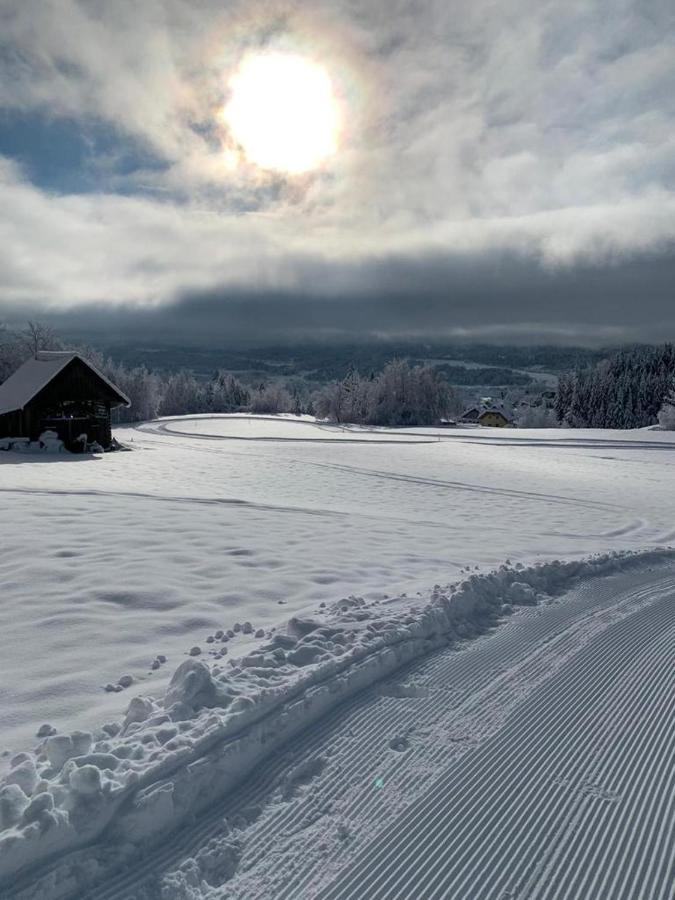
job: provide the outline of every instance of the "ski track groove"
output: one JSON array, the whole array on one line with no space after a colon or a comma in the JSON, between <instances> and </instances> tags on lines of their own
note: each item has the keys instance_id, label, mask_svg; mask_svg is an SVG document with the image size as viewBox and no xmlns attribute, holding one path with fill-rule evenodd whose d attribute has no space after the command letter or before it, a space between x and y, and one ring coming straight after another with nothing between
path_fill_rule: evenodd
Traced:
<instances>
[{"instance_id":1,"label":"ski track groove","mask_svg":"<svg viewBox=\"0 0 675 900\"><path fill-rule=\"evenodd\" d=\"M545 677L552 647L563 661L573 655L567 669L578 670L575 683L587 684L581 698L603 691L602 697L625 696L623 679L613 691L612 681L625 665L626 655L634 644L654 630L649 599L660 590L675 590L675 580L662 577L656 584L624 592L619 601L610 590L590 609L583 606L591 589L584 585L578 591L573 610L561 603L545 608L524 609L495 632L457 647L450 653L443 650L398 672L394 677L356 697L330 713L318 734L301 736L291 743L289 751L265 767L236 793L203 814L189 833L179 832L156 851L97 891L96 900L125 900L135 896L135 886L149 881L212 839L225 835L224 814L233 819L260 797L278 795L281 775L289 765L289 758L319 758L329 733L337 729L338 739L347 735L346 743L359 748L349 759L349 770L341 770L320 798L318 814L345 793L351 796L339 815L348 821L368 819L370 826L364 838L369 842L382 825L389 805L384 791L372 789L372 779L386 767L387 786L412 794L374 859L368 857L370 845L356 855L349 867L353 874L366 859L370 876L353 887L354 874L320 895L327 900L379 900L401 898L501 898L518 895L503 892L503 885L541 873L556 881L565 876L568 843L574 851L574 825L580 816L576 810L580 798L585 821L600 825L617 806L567 789L565 782L555 786L552 793L545 759L558 737L561 729L559 707L569 689L565 679ZM372 744L385 745L388 737L404 734L413 710L415 728L432 727L438 716L438 696L451 702L453 715L461 723L465 717L482 733L496 713L487 696L498 702L502 683L544 679L533 696L549 700L546 720L530 722L522 735L518 727L530 714L528 698L518 706L495 736L488 735L475 753L470 742L454 744L449 772L433 785L431 793L446 795L446 783L459 785L463 792L453 797L453 810L469 806L479 784L484 795L504 773L517 777L519 760L516 753L505 772L500 769L485 779L479 765L489 747L497 741L502 757L523 738L538 750L537 760L545 760L540 774L518 798L501 830L508 838L510 822L519 823L518 812L535 814L542 795L551 797L548 819L566 843L552 842L557 851L548 863L530 860L520 845L520 856L513 852L520 835L516 828L508 845L495 844L488 817L495 817L501 808L497 803L485 810L462 828L467 865L484 866L482 883L493 878L479 894L464 884L472 872L462 868L448 883L454 869L448 869L448 859L441 853L421 874L416 870L414 886L403 875L390 882L405 864L398 853L399 865L392 865L385 852L404 826L417 852L445 842L442 809L439 820L427 818L430 806L420 805L419 798L429 795L429 770L447 768L448 746L440 743L422 759L423 769L417 776L418 785L412 793L410 771L420 753L414 744L391 761L392 753L373 754ZM225 898L273 897L284 900L315 897L316 874L311 865L300 871L273 894L248 894L246 880L240 887L235 883L275 856L272 844L275 833L290 836L302 830L309 811L301 790L299 798L269 803L268 818L247 837L239 867L232 884L224 884L217 896ZM652 819L651 829L640 831L638 863L632 869L632 885L649 860L650 884L661 887L660 893L643 893L645 900L667 900L666 833ZM661 821L667 825L673 808L672 791L668 793L668 741L664 739L665 725L658 729L659 705L652 696L652 745L660 749L660 776L640 806L641 823L647 823L656 798L660 798ZM578 777L583 760L602 748L649 691L647 684L642 691L632 691L633 704L613 716L609 709L604 714L615 730L600 729L595 741L577 742L559 762ZM598 853L604 847L597 828L582 860L593 851L580 883L579 872L568 886L566 897L614 896L594 891L601 869L593 866ZM611 632L620 636L610 643L599 678L593 684L585 675L594 658L587 645L600 629L599 640ZM386 685L411 681L417 687L428 690L427 696L398 697L382 695ZM631 743L612 764L629 777L629 750L642 740L640 729L636 729ZM578 734L590 734L595 720L582 706L570 726L582 726ZM339 846L330 857L321 859L321 867L334 872L343 859ZM564 824L554 822L561 807L557 800L568 792ZM665 860L660 866L645 854L654 844L662 849L657 858ZM561 897L560 893L538 893L535 885L522 897ZM491 849L489 863L479 857L487 842ZM648 672L651 648L638 663ZM673 635L659 643L666 656ZM620 608L627 615L612 626ZM578 893L576 883L584 890L589 887L594 893ZM628 816L629 805L624 803L622 820ZM636 894L621 893L616 896L634 899ZM642 617L630 608L642 605ZM581 650L574 654L579 637L583 641ZM335 765L335 758L328 756L328 767ZM547 734L546 725L555 724L551 734ZM415 827L408 831L411 814ZM658 696L668 693L666 684ZM389 758L383 768L382 756ZM460 893L452 892L455 883ZM433 844L427 837L435 834ZM503 740L510 731L510 741Z\"/></svg>"},{"instance_id":2,"label":"ski track groove","mask_svg":"<svg viewBox=\"0 0 675 900\"><path fill-rule=\"evenodd\" d=\"M576 876L570 882L565 897L574 896L573 889L576 884L578 896L585 884L587 890L597 891L597 873L609 870L606 858L611 846L605 845L602 858L598 861L598 854L603 848L600 839L600 830L596 828L594 840L587 842L585 849L581 840L582 830L578 829L577 834L568 833L567 842L570 846L569 869L576 869ZM648 761L658 760L658 776L653 779L649 805L643 805L643 822L648 821L664 774L663 767L668 757L668 742L664 737L667 721L663 719L661 710L657 704L652 704L648 729L649 746L655 748L656 756L646 753L641 756L633 754L638 761L639 773L643 774ZM605 781L611 781L614 775L615 793L620 797L632 795L630 781L642 783L631 766L632 754L626 752L615 756L605 770ZM585 803L584 823L600 815L604 818L616 818L616 805L611 803L605 805L605 809L591 800ZM631 803L622 803L623 813L620 818L625 836L626 832L624 821L632 807ZM648 689L634 695L633 709L649 693ZM630 739L633 746L639 738L639 731L634 729ZM666 681L658 696L668 693L668 685ZM587 884L591 871L596 872L591 885ZM620 740L620 732L615 736ZM655 823L652 818L652 830ZM672 640L672 633L667 639ZM594 855L588 860L592 851Z\"/></svg>"},{"instance_id":3,"label":"ski track groove","mask_svg":"<svg viewBox=\"0 0 675 900\"><path fill-rule=\"evenodd\" d=\"M461 808L461 801L468 797L469 799L473 796L475 787L480 787L483 794L489 793L491 787L498 776L495 771L487 782L483 779L478 766L475 765L476 772L471 779L464 786L463 792L460 796L459 801L455 798L455 808ZM433 843L432 847L439 843L443 836L443 832L438 830L436 819L427 817L425 828L426 832L432 836ZM470 838L473 842L469 846L469 850L476 839L484 837L480 833L476 834L476 824L472 830L464 833L464 839L459 847L466 846ZM506 771L506 775L517 774L518 762L514 760L511 765L511 769ZM453 868L467 855L465 850L464 857L460 857ZM388 881L394 876L391 869ZM425 818L424 809L419 818ZM437 806L441 806L442 801L438 800ZM442 803L442 812L445 808L445 803ZM484 815L491 810L487 809ZM478 824L482 821L479 817ZM406 866L406 872L410 870ZM526 738L530 735L526 734Z\"/></svg>"},{"instance_id":4,"label":"ski track groove","mask_svg":"<svg viewBox=\"0 0 675 900\"><path fill-rule=\"evenodd\" d=\"M564 638L567 645L574 642L576 629L578 631L579 623L575 623L574 629L568 633L564 633L561 637ZM480 705L482 700L479 689L478 694L472 694L470 699L474 705ZM447 751L447 748L440 746L432 760L434 762ZM527 677L528 673L526 671L522 672L518 671L511 674L518 674L518 677ZM546 657L544 654L544 659L537 659L535 664L545 663ZM292 897L294 893L288 892L281 895L284 897ZM504 648L503 645L501 648L497 648L497 655L499 655L503 652ZM589 618L593 618L597 614L597 610L591 614ZM470 673L468 678L472 679L472 684L475 690L475 688L472 677ZM488 711L487 715L488 719L492 713ZM537 615L536 611L533 611L533 615ZM550 648L550 642L547 646ZM532 673L529 673L531 678ZM649 591L646 592L648 595ZM494 674L490 672L489 674Z\"/></svg>"},{"instance_id":5,"label":"ski track groove","mask_svg":"<svg viewBox=\"0 0 675 900\"><path fill-rule=\"evenodd\" d=\"M576 833L568 827L573 818L570 816L561 823L559 843L549 859L543 862L547 876L552 871L561 872L560 867L554 870L554 865L569 845L571 845L568 855L574 850L574 854L568 862L568 866L575 861L583 848L583 842L579 840L582 831L577 827ZM578 804L583 804L583 822L578 820L579 824L583 824L595 816L596 820L606 818L611 812L612 808L611 804L599 805L587 800L583 795L576 798ZM600 844L601 830L596 828L593 839L586 842L585 852L580 862L585 864L591 851L597 850ZM611 738L616 734L619 720L615 720ZM624 773L628 766L628 757L625 756L623 762ZM610 733L605 733L604 745L610 740ZM591 778L585 779L592 783ZM575 879L570 884L570 888L574 883ZM537 881L533 877L531 881ZM621 795L621 791L616 792ZM609 775L609 766L607 772ZM539 877L543 877L541 873Z\"/></svg>"},{"instance_id":6,"label":"ski track groove","mask_svg":"<svg viewBox=\"0 0 675 900\"><path fill-rule=\"evenodd\" d=\"M564 791L562 791L562 807L550 803L546 812L547 819L562 818L562 830L569 837L576 835L577 850L581 847L584 821L594 816L599 805L585 795L577 796L568 792L568 801L564 800ZM537 793L530 804L518 818L531 821L530 828L523 833L516 832L510 843L502 852L502 858L508 862L509 858L518 861L518 857L514 856L516 842L527 845L528 841L535 841L535 830L540 830L540 820L533 817L536 810L531 807L540 799ZM599 732L597 744L593 745L591 729L585 728L583 734L589 741L583 745L584 753L578 752L570 758L579 760L594 750L596 755L605 749L620 723L617 720L614 724L615 728L613 732L603 731ZM492 871L501 868L502 874L489 896L498 898L500 885L505 889L504 881L520 883L525 876L512 865L503 867L503 861L494 859L490 860ZM563 857L565 865L556 869L560 880L566 871L572 869L571 861L564 856L565 843L561 839L556 849L557 853ZM515 825L516 810L506 822L506 827ZM480 886L481 882L474 874L472 882L473 887ZM469 873L459 887L466 886L466 881L473 873ZM573 884L572 880L564 897L569 896ZM623 718L626 718L633 708L624 710ZM564 816L561 810L569 810L568 816ZM572 822L576 823L574 829L569 827ZM572 893L572 896L584 896L579 893ZM513 873L509 879L509 872Z\"/></svg>"},{"instance_id":7,"label":"ski track groove","mask_svg":"<svg viewBox=\"0 0 675 900\"><path fill-rule=\"evenodd\" d=\"M647 811L644 803L637 811L640 816L635 818L637 827L630 829L626 826L629 813L634 814L635 794L635 783L641 783L639 778L631 778L631 783L626 783L625 788L632 802L623 804L623 813L618 824L622 825L622 840L615 844L612 857L605 861L610 848L606 848L604 856L598 869L608 873L615 872L614 882L610 890L614 890L618 879L622 877L624 885L631 875L626 866L637 850L644 844L644 830L647 819ZM654 753L644 753L641 757L633 753L634 758L642 760L640 768L643 773L647 765L653 768L655 759L660 773L661 767L668 759L672 760L672 725L670 729L670 740L664 739L669 721L672 723L672 709L663 716L657 707L652 714L656 719L652 730L654 731L660 723L660 732L652 733L652 745L656 748ZM635 869L626 889L621 891L621 896L632 896L633 892L631 886L635 878ZM660 777L653 778L653 783L648 797L653 799L656 790L660 785ZM668 637L671 648L673 635L671 631ZM672 697L672 691L667 692ZM633 837L629 838L632 832Z\"/></svg>"},{"instance_id":8,"label":"ski track groove","mask_svg":"<svg viewBox=\"0 0 675 900\"><path fill-rule=\"evenodd\" d=\"M515 760L512 768L516 771L507 771L506 775L512 774L516 775L517 769L517 763ZM496 773L492 780L492 782L496 781L498 777ZM541 777L534 782L538 785L541 781ZM620 656L622 652L623 648L619 648L618 655ZM483 835L479 834L478 836L479 840L483 838ZM487 788L490 788L492 785L492 783L488 783ZM557 710L556 708L553 714L557 716ZM582 718L584 713L581 713L578 718ZM526 733L525 738L527 739L530 735ZM577 722L572 722L573 727ZM558 700L557 696L555 699ZM613 676L613 671L611 673ZM466 843L466 838L465 841Z\"/></svg>"},{"instance_id":9,"label":"ski track groove","mask_svg":"<svg viewBox=\"0 0 675 900\"><path fill-rule=\"evenodd\" d=\"M596 750L592 737L595 721L592 710L584 708L584 700L603 698L606 703L626 695L625 677L615 681L632 649L638 656L636 675L656 675L672 655L672 635L670 631L643 651L634 649L641 639L663 631L664 623L673 613L664 603L657 608L658 616L651 607L619 623L598 639L608 645L600 661L603 670L593 678L587 677L599 664L587 647L569 668L572 676L546 684L535 696L535 707L545 702L548 710L543 718L533 715L528 702L511 717L508 727L472 756L467 767L472 777L461 771L433 787L435 802L418 804L380 847L360 854L361 866L352 866L352 875L320 896L324 898L391 898L400 897L437 898L563 897L556 886L534 883L523 893L502 891L506 873L497 850L512 858L511 869L521 864L519 856L514 859L514 843L527 860L527 836L517 827L544 813L557 818L559 808L549 789L551 770L571 771L580 779L583 761ZM662 702L673 696L673 684L664 678L655 694L649 677L643 689L634 693L634 705L620 712L624 717L639 709L643 717L634 730L633 743L621 745L619 763L638 763L645 740L644 728L652 717L665 728L668 721ZM588 893L569 884L564 897L596 897L627 898L635 896L616 883L620 871L611 868L631 832L625 828L616 842L606 841L606 854L614 847L605 872L616 872L610 889ZM517 777L520 757L513 749L522 745L535 754L528 759L535 774L512 803L508 787L510 777ZM495 803L479 805L472 818L468 818L478 783L483 797L502 782L507 786ZM486 779L481 775L480 762L497 746L502 761L512 753L506 768L497 766ZM625 866L630 862L633 874L643 863L645 847L641 837L638 854L625 856ZM568 862L561 853L557 879L569 878ZM667 869L663 864L658 882L662 889L653 897L665 896ZM452 805L448 806L449 787L463 782L461 795L454 794ZM508 834L511 825L512 843L505 848L495 837ZM570 705L569 696L580 710L570 716L560 712ZM408 838L404 851L394 854L400 834ZM653 741L667 759L668 741ZM565 743L564 734L574 730L575 743ZM352 889L367 862L367 875ZM443 853L443 846L452 846L452 859ZM453 813L445 825L441 822L450 807ZM655 761L644 753L643 767ZM574 694L573 687L586 684L586 689ZM530 723L523 733L520 724L529 717ZM593 801L586 798L585 807L593 812ZM457 831L457 842L450 841L453 826ZM644 816L644 799L637 798L642 805L637 814ZM624 804L624 819L629 815L629 804ZM650 698L645 722L645 697ZM604 737L601 728L597 738L601 745ZM475 875L477 868L483 872L482 879ZM409 861L417 854L415 867ZM570 821L579 826L578 816ZM411 868L416 882L411 884Z\"/></svg>"}]
</instances>

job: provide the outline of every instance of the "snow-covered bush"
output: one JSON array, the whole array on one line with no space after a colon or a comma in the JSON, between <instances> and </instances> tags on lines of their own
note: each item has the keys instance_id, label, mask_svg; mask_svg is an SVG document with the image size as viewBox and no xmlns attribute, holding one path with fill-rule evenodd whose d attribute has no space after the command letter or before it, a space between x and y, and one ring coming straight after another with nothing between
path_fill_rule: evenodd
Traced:
<instances>
[{"instance_id":1,"label":"snow-covered bush","mask_svg":"<svg viewBox=\"0 0 675 900\"><path fill-rule=\"evenodd\" d=\"M559 427L559 423L555 411L544 406L544 404L539 406L525 406L520 408L515 415L515 422L518 428L554 428Z\"/></svg>"},{"instance_id":2,"label":"snow-covered bush","mask_svg":"<svg viewBox=\"0 0 675 900\"><path fill-rule=\"evenodd\" d=\"M341 381L331 383L318 391L314 398L314 406L317 416L339 422L397 427L434 425L445 416L456 414L461 406L455 393L440 373L431 367L420 366L412 367L404 360L393 360L378 374L366 379L353 370Z\"/></svg>"},{"instance_id":3,"label":"snow-covered bush","mask_svg":"<svg viewBox=\"0 0 675 900\"><path fill-rule=\"evenodd\" d=\"M661 428L668 431L675 431L675 396L670 396L662 406L658 414L658 421Z\"/></svg>"}]
</instances>

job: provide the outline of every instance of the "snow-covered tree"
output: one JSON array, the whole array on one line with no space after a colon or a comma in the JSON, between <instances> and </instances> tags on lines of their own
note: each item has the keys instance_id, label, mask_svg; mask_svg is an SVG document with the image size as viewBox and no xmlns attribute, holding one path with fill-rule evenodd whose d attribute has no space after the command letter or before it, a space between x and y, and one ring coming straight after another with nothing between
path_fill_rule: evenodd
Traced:
<instances>
[{"instance_id":1,"label":"snow-covered tree","mask_svg":"<svg viewBox=\"0 0 675 900\"><path fill-rule=\"evenodd\" d=\"M26 350L16 334L3 326L0 329L0 384L6 380L24 362L27 357Z\"/></svg>"},{"instance_id":2,"label":"snow-covered tree","mask_svg":"<svg viewBox=\"0 0 675 900\"><path fill-rule=\"evenodd\" d=\"M129 397L131 404L130 408L120 407L113 411L113 422L120 423L155 419L158 414L162 397L162 385L160 377L142 366L131 369L121 366L116 366L108 361L101 370L112 381Z\"/></svg>"},{"instance_id":3,"label":"snow-covered tree","mask_svg":"<svg viewBox=\"0 0 675 900\"><path fill-rule=\"evenodd\" d=\"M159 410L161 416L181 415L204 412L206 404L206 393L204 388L190 372L182 371L170 376L166 382Z\"/></svg>"},{"instance_id":4,"label":"snow-covered tree","mask_svg":"<svg viewBox=\"0 0 675 900\"><path fill-rule=\"evenodd\" d=\"M441 418L457 413L461 406L460 400L437 370L425 366L411 367L405 360L393 360L378 374L366 379L353 369L344 379L325 386L314 396L314 407L317 416L335 421L398 427L434 425Z\"/></svg>"},{"instance_id":5,"label":"snow-covered tree","mask_svg":"<svg viewBox=\"0 0 675 900\"><path fill-rule=\"evenodd\" d=\"M581 369L574 373L561 376L556 401L556 412L559 420L572 427L635 428L654 424L667 396L675 374L675 346L668 344L658 347L639 347L620 350L593 368Z\"/></svg>"},{"instance_id":6,"label":"snow-covered tree","mask_svg":"<svg viewBox=\"0 0 675 900\"><path fill-rule=\"evenodd\" d=\"M313 414L313 409L310 396L310 387L304 379L300 378L295 378L288 380L285 387L291 398L291 412L296 415L309 414Z\"/></svg>"},{"instance_id":7,"label":"snow-covered tree","mask_svg":"<svg viewBox=\"0 0 675 900\"><path fill-rule=\"evenodd\" d=\"M62 343L51 328L43 323L36 321L28 321L24 329L17 331L0 324L0 384L4 381L28 359L37 355L40 350L57 350L62 348Z\"/></svg>"},{"instance_id":8,"label":"snow-covered tree","mask_svg":"<svg viewBox=\"0 0 675 900\"><path fill-rule=\"evenodd\" d=\"M658 414L658 421L661 428L668 431L675 431L675 391L671 391L666 398Z\"/></svg>"},{"instance_id":9,"label":"snow-covered tree","mask_svg":"<svg viewBox=\"0 0 675 900\"><path fill-rule=\"evenodd\" d=\"M61 344L54 331L51 327L42 322L29 320L26 324L25 328L19 333L19 338L26 348L27 357L36 357L39 351L44 350L57 350L61 348Z\"/></svg>"},{"instance_id":10,"label":"snow-covered tree","mask_svg":"<svg viewBox=\"0 0 675 900\"><path fill-rule=\"evenodd\" d=\"M334 422L340 423L348 421L348 393L343 381L336 381L326 385L317 392L313 399L314 414L319 418L329 419Z\"/></svg>"},{"instance_id":11,"label":"snow-covered tree","mask_svg":"<svg viewBox=\"0 0 675 900\"><path fill-rule=\"evenodd\" d=\"M250 392L236 377L229 373L217 371L205 388L205 406L208 411L216 413L222 413L235 412L247 408L250 401Z\"/></svg>"},{"instance_id":12,"label":"snow-covered tree","mask_svg":"<svg viewBox=\"0 0 675 900\"><path fill-rule=\"evenodd\" d=\"M271 414L286 413L291 411L293 405L293 401L287 390L282 386L275 383L269 384L261 384L256 390L252 390L250 396L250 411L257 414Z\"/></svg>"},{"instance_id":13,"label":"snow-covered tree","mask_svg":"<svg viewBox=\"0 0 675 900\"><path fill-rule=\"evenodd\" d=\"M559 422L555 410L547 408L544 404L536 406L522 406L516 412L514 417L517 427L522 428L554 428L559 427Z\"/></svg>"}]
</instances>

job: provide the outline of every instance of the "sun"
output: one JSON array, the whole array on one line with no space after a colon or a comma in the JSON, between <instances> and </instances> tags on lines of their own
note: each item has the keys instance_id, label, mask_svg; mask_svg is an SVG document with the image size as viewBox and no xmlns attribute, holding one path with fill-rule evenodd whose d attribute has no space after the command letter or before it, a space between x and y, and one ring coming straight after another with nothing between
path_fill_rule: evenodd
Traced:
<instances>
[{"instance_id":1,"label":"sun","mask_svg":"<svg viewBox=\"0 0 675 900\"><path fill-rule=\"evenodd\" d=\"M267 52L247 56L229 81L230 97L222 113L231 135L249 161L262 169L297 175L317 169L337 153L341 124L341 111L331 79L324 67L303 56L277 52Z\"/></svg>"}]
</instances>

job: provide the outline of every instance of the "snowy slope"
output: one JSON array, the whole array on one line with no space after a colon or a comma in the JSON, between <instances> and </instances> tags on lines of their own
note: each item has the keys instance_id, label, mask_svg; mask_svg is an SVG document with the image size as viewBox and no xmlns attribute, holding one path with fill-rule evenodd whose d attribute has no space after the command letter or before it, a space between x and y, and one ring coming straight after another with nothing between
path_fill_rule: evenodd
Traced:
<instances>
[{"instance_id":1,"label":"snowy slope","mask_svg":"<svg viewBox=\"0 0 675 900\"><path fill-rule=\"evenodd\" d=\"M117 432L135 451L94 458L52 459L0 454L0 490L7 528L1 559L4 601L0 609L0 740L7 746L2 769L15 787L0 797L0 877L11 884L38 861L72 852L112 828L111 860L98 850L79 863L86 869L114 870L131 850L114 837L122 829L133 841L175 824L232 788L248 766L266 758L279 735L284 741L347 697L448 641L479 630L507 604L530 604L539 592L558 593L581 576L625 567L615 556L588 567L558 565L522 574L522 566L546 559L579 559L592 553L658 547L674 539L675 501L671 492L674 436L658 432L490 432L479 429L388 431L330 427L310 421L259 417L199 417L159 422ZM62 868L20 897L64 897L78 881L70 854ZM324 632L290 630L293 643L284 643L282 623L296 613L323 624ZM511 559L501 575L459 585L470 569L486 572ZM666 565L667 556L645 556L640 565ZM303 760L295 784L307 780ZM52 725L36 740L38 725Z\"/></svg>"},{"instance_id":2,"label":"snowy slope","mask_svg":"<svg viewBox=\"0 0 675 900\"><path fill-rule=\"evenodd\" d=\"M136 451L99 458L35 458L0 452L0 497L5 525L0 555L3 602L0 606L0 747L16 752L30 743L39 724L88 728L120 713L129 698L102 690L129 674L144 691L161 691L185 653L212 632L249 619L256 628L268 628L289 615L354 593L371 600L457 580L466 564L484 571L509 559L524 562L667 544L675 538L675 495L666 487L673 480L674 435L660 432L497 432L474 429L411 433L335 429L310 423L220 416L117 431ZM252 438L303 436L303 440L223 440L234 433ZM162 428L221 436L214 439L162 433ZM158 653L169 660L154 671L150 668ZM346 433L366 442L342 443Z\"/></svg>"}]
</instances>

